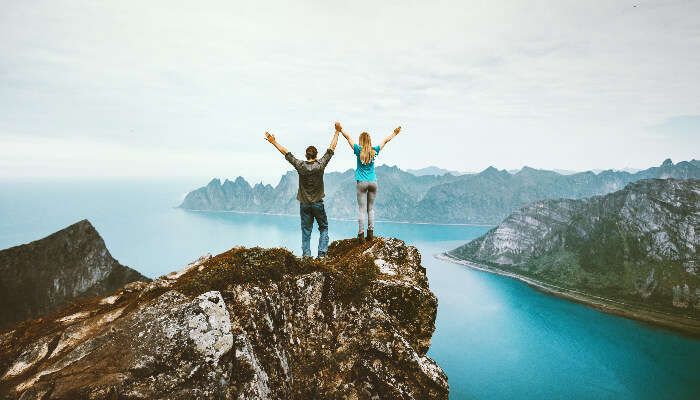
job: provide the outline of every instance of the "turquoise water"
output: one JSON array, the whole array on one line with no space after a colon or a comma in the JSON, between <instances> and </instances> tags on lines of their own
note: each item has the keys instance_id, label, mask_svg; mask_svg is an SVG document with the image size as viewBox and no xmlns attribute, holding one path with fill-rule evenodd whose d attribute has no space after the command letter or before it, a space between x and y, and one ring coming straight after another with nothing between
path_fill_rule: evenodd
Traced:
<instances>
[{"instance_id":1,"label":"turquoise water","mask_svg":"<svg viewBox=\"0 0 700 400\"><path fill-rule=\"evenodd\" d=\"M420 248L431 289L439 298L438 314L430 354L448 374L452 399L697 399L700 395L700 342L630 320L601 313L578 304L544 295L519 282L435 259L432 255L454 247L485 232L487 227L463 226L442 226L377 223L377 234L394 236ZM153 277L168 273L207 252L217 253L238 245L283 246L300 255L299 217L224 213L196 213L175 209L185 192L202 182L170 182L87 181L83 182L0 182L0 249L37 239L87 217L102 235L112 255L122 263ZM357 224L352 221L330 221L330 240L354 236ZM315 231L312 241L314 253L318 235Z\"/></svg>"}]
</instances>

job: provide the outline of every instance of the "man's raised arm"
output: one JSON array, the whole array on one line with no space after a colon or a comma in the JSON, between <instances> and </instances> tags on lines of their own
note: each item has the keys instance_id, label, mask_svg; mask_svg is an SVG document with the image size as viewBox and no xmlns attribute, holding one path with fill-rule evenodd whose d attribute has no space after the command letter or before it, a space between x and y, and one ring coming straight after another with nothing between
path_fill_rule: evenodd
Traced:
<instances>
[{"instance_id":1,"label":"man's raised arm","mask_svg":"<svg viewBox=\"0 0 700 400\"><path fill-rule=\"evenodd\" d=\"M274 135L268 132L265 132L265 136L266 140L272 144L284 155L288 154L288 150L276 141L276 139Z\"/></svg>"},{"instance_id":2,"label":"man's raised arm","mask_svg":"<svg viewBox=\"0 0 700 400\"><path fill-rule=\"evenodd\" d=\"M333 137L329 147L331 150L335 151L335 147L336 148L339 136L339 130L336 130Z\"/></svg>"},{"instance_id":3,"label":"man's raised arm","mask_svg":"<svg viewBox=\"0 0 700 400\"><path fill-rule=\"evenodd\" d=\"M298 171L302 164L302 162L294 157L287 149L277 142L274 135L269 133L270 132L265 132L266 140L273 144L285 157L286 160Z\"/></svg>"},{"instance_id":4,"label":"man's raised arm","mask_svg":"<svg viewBox=\"0 0 700 400\"><path fill-rule=\"evenodd\" d=\"M323 168L325 168L333 155L336 147L339 135L339 131L337 130L336 130L328 150L324 155L319 161Z\"/></svg>"}]
</instances>

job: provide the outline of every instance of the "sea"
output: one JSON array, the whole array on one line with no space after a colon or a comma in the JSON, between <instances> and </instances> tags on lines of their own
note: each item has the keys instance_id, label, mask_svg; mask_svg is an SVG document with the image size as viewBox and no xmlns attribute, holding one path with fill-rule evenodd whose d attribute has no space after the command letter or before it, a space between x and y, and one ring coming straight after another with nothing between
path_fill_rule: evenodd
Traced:
<instances>
[{"instance_id":1,"label":"sea","mask_svg":"<svg viewBox=\"0 0 700 400\"><path fill-rule=\"evenodd\" d=\"M456 247L485 233L489 226L408 224L377 222L376 235L396 237L418 248L428 275L430 288L439 300L436 328L429 353L449 377L450 399L700 399L700 341L655 326L600 312L588 307L544 294L518 281L436 259L434 255ZM0 181L0 249L30 242L50 234L82 219L88 219L100 233L114 258L153 279L176 269L208 252L216 254L236 246L285 247L300 256L300 222L298 216L188 211L177 208L186 192L207 182L193 179L148 180L140 179L101 180L22 180ZM355 237L357 221L330 220L330 240ZM313 254L319 234L316 230L312 239Z\"/></svg>"}]
</instances>

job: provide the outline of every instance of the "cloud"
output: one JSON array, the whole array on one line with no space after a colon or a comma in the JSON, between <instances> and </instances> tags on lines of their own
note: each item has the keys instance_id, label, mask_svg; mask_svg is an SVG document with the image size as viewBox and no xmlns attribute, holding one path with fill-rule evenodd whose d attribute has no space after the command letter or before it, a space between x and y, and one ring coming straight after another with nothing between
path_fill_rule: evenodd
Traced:
<instances>
[{"instance_id":1,"label":"cloud","mask_svg":"<svg viewBox=\"0 0 700 400\"><path fill-rule=\"evenodd\" d=\"M697 115L700 102L700 27L696 22L700 3L679 1L644 2L633 8L628 4L608 1L508 2L457 1L417 3L377 2L274 2L262 8L257 2L218 2L203 4L167 1L77 2L62 5L46 2L4 2L0 11L0 141L34 138L33 145L56 165L63 165L69 173L81 174L77 164L50 153L57 140L88 152L98 143L119 148L123 156L148 154L176 171L180 162L167 154L195 153L199 159L218 159L223 151L234 156L224 163L227 170L249 170L243 160L252 157L271 166L269 176L279 176L277 154L260 137L265 130L275 131L286 146L297 151L309 143L323 143L330 138L332 122L340 119L352 134L367 130L379 139L401 123L406 130L384 155L386 161L409 169L434 164L456 170L479 170L489 165L513 169L525 164L550 168L582 169L648 165L668 156L681 160L691 153L680 141L659 144L648 128L678 115ZM222 176L223 163L198 163L203 175ZM96 172L119 174L116 164L94 159ZM28 160L4 164L13 173L34 170ZM343 170L353 165L350 155L331 167ZM439 150L440 157L426 156L426 148ZM632 142L635 152L625 152Z\"/></svg>"},{"instance_id":2,"label":"cloud","mask_svg":"<svg viewBox=\"0 0 700 400\"><path fill-rule=\"evenodd\" d=\"M700 115L686 115L669 118L661 123L653 126L649 129L652 131L662 135L669 139L678 140L683 142L687 145L696 144L696 148L700 148Z\"/></svg>"}]
</instances>

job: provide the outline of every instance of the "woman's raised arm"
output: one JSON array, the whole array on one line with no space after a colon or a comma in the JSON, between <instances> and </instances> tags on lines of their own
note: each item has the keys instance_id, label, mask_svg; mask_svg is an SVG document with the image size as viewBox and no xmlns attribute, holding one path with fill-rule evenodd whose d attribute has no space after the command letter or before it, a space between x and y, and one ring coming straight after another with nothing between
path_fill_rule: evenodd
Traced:
<instances>
[{"instance_id":1,"label":"woman's raised arm","mask_svg":"<svg viewBox=\"0 0 700 400\"><path fill-rule=\"evenodd\" d=\"M346 133L344 131L342 127L339 122L336 122L335 125L335 130L341 132L346 139L352 151L353 150L354 152L354 144L355 144L351 137Z\"/></svg>"},{"instance_id":2,"label":"woman's raised arm","mask_svg":"<svg viewBox=\"0 0 700 400\"><path fill-rule=\"evenodd\" d=\"M383 149L386 144L396 136L398 135L401 129L401 126L398 126L391 135L388 136L380 145L380 150Z\"/></svg>"}]
</instances>

